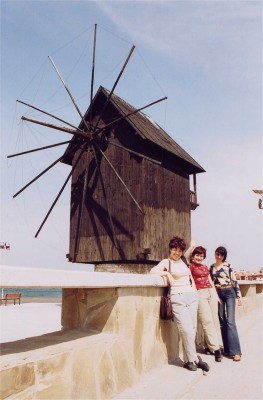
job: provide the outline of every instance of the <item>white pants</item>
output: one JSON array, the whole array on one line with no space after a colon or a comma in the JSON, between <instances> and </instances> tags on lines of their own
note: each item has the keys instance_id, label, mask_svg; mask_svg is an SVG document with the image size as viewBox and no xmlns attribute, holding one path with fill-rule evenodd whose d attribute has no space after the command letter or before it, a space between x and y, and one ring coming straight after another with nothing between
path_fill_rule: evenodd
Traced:
<instances>
[{"instance_id":1,"label":"white pants","mask_svg":"<svg viewBox=\"0 0 263 400\"><path fill-rule=\"evenodd\" d=\"M218 314L218 297L216 292L214 288L207 288L198 290L199 301L198 310L198 321L201 325L204 333L204 338L206 346L212 351L218 350L222 343L220 329Z\"/></svg>"},{"instance_id":2,"label":"white pants","mask_svg":"<svg viewBox=\"0 0 263 400\"><path fill-rule=\"evenodd\" d=\"M181 293L172 294L171 296L174 318L177 325L178 331L181 338L185 362L193 362L197 360L195 341L197 326L197 317L198 299L198 295L196 291Z\"/></svg>"}]
</instances>

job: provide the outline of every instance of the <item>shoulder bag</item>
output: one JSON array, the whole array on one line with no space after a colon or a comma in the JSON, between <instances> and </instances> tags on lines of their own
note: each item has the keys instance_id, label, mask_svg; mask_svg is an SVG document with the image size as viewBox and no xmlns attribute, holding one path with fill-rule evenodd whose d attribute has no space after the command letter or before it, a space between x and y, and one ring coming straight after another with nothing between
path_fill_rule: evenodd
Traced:
<instances>
[{"instance_id":1,"label":"shoulder bag","mask_svg":"<svg viewBox=\"0 0 263 400\"><path fill-rule=\"evenodd\" d=\"M168 281L168 286L164 288L164 293L161 297L160 306L160 318L164 320L173 320L173 314L171 298L170 294L171 290L169 283ZM169 261L169 273L170 271L170 259Z\"/></svg>"}]
</instances>

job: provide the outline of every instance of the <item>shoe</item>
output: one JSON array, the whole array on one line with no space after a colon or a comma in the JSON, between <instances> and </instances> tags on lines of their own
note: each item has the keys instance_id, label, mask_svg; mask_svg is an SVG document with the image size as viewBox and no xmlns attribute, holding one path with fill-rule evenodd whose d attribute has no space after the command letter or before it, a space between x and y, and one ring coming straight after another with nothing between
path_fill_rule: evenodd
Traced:
<instances>
[{"instance_id":1,"label":"shoe","mask_svg":"<svg viewBox=\"0 0 263 400\"><path fill-rule=\"evenodd\" d=\"M222 361L222 357L221 350L219 349L214 352L215 357L215 361L217 362L221 362Z\"/></svg>"},{"instance_id":2,"label":"shoe","mask_svg":"<svg viewBox=\"0 0 263 400\"><path fill-rule=\"evenodd\" d=\"M233 360L234 361L241 361L241 356L237 354L238 355L234 355Z\"/></svg>"},{"instance_id":3,"label":"shoe","mask_svg":"<svg viewBox=\"0 0 263 400\"><path fill-rule=\"evenodd\" d=\"M199 361L200 362L196 363L197 368L199 368L203 370L204 371L208 372L209 370L209 365L205 362L202 360L200 356L198 356Z\"/></svg>"},{"instance_id":4,"label":"shoe","mask_svg":"<svg viewBox=\"0 0 263 400\"><path fill-rule=\"evenodd\" d=\"M184 368L185 368L191 371L196 371L197 369L197 365L196 367L195 363L191 362L187 362L184 364Z\"/></svg>"},{"instance_id":5,"label":"shoe","mask_svg":"<svg viewBox=\"0 0 263 400\"><path fill-rule=\"evenodd\" d=\"M214 355L214 351L213 353L209 348L205 348L204 353L207 355Z\"/></svg>"}]
</instances>

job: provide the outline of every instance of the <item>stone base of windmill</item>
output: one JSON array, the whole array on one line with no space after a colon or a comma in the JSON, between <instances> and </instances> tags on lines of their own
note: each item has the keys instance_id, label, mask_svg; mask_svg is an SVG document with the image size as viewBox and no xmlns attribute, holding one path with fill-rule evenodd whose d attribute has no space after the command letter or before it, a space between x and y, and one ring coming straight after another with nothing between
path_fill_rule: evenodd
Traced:
<instances>
[{"instance_id":1,"label":"stone base of windmill","mask_svg":"<svg viewBox=\"0 0 263 400\"><path fill-rule=\"evenodd\" d=\"M124 264L126 263L109 263L111 264L105 263L95 264L94 269L95 272L102 272L123 273L144 274L148 274L154 265L157 265L158 262L152 262L151 264L147 264L135 263L134 264L130 263Z\"/></svg>"}]
</instances>

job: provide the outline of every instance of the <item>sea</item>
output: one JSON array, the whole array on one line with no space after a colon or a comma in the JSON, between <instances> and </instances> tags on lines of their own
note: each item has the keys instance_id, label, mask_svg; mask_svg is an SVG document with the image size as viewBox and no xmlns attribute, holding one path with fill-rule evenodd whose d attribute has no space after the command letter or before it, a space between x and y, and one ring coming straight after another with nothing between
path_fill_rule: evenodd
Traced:
<instances>
[{"instance_id":1,"label":"sea","mask_svg":"<svg viewBox=\"0 0 263 400\"><path fill-rule=\"evenodd\" d=\"M52 288L46 288L48 289L40 288L0 288L0 294L11 293L18 293L18 292L22 294L22 297L34 297L53 298L58 298L62 297L62 289Z\"/></svg>"}]
</instances>

